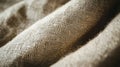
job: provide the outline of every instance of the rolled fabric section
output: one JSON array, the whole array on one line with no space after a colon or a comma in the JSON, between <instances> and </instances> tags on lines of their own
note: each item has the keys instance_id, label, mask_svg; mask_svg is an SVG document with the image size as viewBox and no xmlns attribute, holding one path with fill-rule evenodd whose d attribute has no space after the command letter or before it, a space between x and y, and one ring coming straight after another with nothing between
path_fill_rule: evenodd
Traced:
<instances>
[{"instance_id":1,"label":"rolled fabric section","mask_svg":"<svg viewBox=\"0 0 120 67\"><path fill-rule=\"evenodd\" d=\"M11 41L1 48L0 49L0 66L3 67L14 67L12 66L19 67L27 67L31 66L40 67L45 67L50 65L54 63L60 58L67 53L70 52L70 47L72 50L73 43L83 35L89 30L96 25L97 22L99 21L103 14L104 14L109 11L109 9L118 1L116 0L76 0L72 0L66 4L52 13L41 20L38 21L33 25L18 35Z\"/></svg>"},{"instance_id":2,"label":"rolled fabric section","mask_svg":"<svg viewBox=\"0 0 120 67\"><path fill-rule=\"evenodd\" d=\"M28 17L28 19L34 23L36 20L40 20L39 19L44 17L55 10L56 9L60 7L65 4L65 3L69 1L70 0L24 0L27 6L27 13L26 13Z\"/></svg>"},{"instance_id":3,"label":"rolled fabric section","mask_svg":"<svg viewBox=\"0 0 120 67\"><path fill-rule=\"evenodd\" d=\"M120 57L120 49L119 51L120 45L120 14L115 18L110 22L110 23L104 30L104 31L99 34L99 35L89 42L84 46L76 51L67 56L51 66L52 67L118 67L120 65L119 63L120 59L119 55Z\"/></svg>"},{"instance_id":4,"label":"rolled fabric section","mask_svg":"<svg viewBox=\"0 0 120 67\"><path fill-rule=\"evenodd\" d=\"M40 19L44 17L58 8L68 1L70 0L62 0L58 1L54 0L55 1L51 0L29 0L29 2L26 0L24 1L20 1L22 2L17 3L4 11L4 12L0 14L0 47L4 45L8 42L10 41L17 35L30 26Z\"/></svg>"},{"instance_id":5,"label":"rolled fabric section","mask_svg":"<svg viewBox=\"0 0 120 67\"><path fill-rule=\"evenodd\" d=\"M21 1L23 0L11 0L13 1L7 0L0 0L0 13L4 11L4 10L12 5Z\"/></svg>"},{"instance_id":6,"label":"rolled fabric section","mask_svg":"<svg viewBox=\"0 0 120 67\"><path fill-rule=\"evenodd\" d=\"M24 12L25 8L25 4L23 0L22 2L20 2L5 10L4 12L0 13L0 48L2 46L12 39L12 38L16 36L18 31L22 30L21 29L20 27L24 26L19 24L23 24L25 21L25 19L26 17Z\"/></svg>"}]
</instances>

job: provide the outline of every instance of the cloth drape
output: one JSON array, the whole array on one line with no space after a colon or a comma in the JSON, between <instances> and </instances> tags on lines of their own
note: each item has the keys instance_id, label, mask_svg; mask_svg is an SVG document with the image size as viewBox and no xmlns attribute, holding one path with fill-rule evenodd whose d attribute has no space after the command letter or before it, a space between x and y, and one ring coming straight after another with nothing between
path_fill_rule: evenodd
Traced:
<instances>
[{"instance_id":1,"label":"cloth drape","mask_svg":"<svg viewBox=\"0 0 120 67\"><path fill-rule=\"evenodd\" d=\"M120 66L119 61L120 63L120 49L119 51L120 45L120 12L119 7L120 9L120 1L118 0L15 0L9 1L11 0L1 0L0 3L0 67L118 67Z\"/></svg>"}]
</instances>

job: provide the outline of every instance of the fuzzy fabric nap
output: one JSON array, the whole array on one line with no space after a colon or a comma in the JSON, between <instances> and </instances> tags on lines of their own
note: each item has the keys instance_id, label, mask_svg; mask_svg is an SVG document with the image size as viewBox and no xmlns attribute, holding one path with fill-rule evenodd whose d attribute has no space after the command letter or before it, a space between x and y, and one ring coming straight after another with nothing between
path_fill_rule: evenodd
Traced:
<instances>
[{"instance_id":1,"label":"fuzzy fabric nap","mask_svg":"<svg viewBox=\"0 0 120 67\"><path fill-rule=\"evenodd\" d=\"M120 53L119 49L120 47L120 18L119 11L120 1L118 0L12 0L14 1L1 0L1 1L0 5L4 3L3 8L1 5L0 12L1 10L0 17L0 67L50 67L48 66L55 67L119 67L119 65L120 57L119 59ZM4 5L8 6L4 8Z\"/></svg>"}]
</instances>

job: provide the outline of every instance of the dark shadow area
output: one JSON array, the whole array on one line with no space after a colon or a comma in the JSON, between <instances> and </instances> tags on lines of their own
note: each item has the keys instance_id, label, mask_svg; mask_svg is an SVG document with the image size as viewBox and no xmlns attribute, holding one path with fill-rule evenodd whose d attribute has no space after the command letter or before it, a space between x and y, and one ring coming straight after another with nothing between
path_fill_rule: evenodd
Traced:
<instances>
[{"instance_id":1,"label":"dark shadow area","mask_svg":"<svg viewBox=\"0 0 120 67\"><path fill-rule=\"evenodd\" d=\"M120 67L120 46L117 47L117 48L110 53L109 58L108 56L105 60L104 58L104 61L100 61L102 62L96 67ZM120 6L119 4L117 12L120 12L120 8L119 10ZM120 43L120 42L118 43L119 45ZM120 2L119 1L119 3L120 3Z\"/></svg>"},{"instance_id":2,"label":"dark shadow area","mask_svg":"<svg viewBox=\"0 0 120 67\"><path fill-rule=\"evenodd\" d=\"M119 45L116 49L111 52L109 56L98 64L99 65L95 67L120 67L120 47ZM120 42L119 41L119 43L120 43Z\"/></svg>"},{"instance_id":3,"label":"dark shadow area","mask_svg":"<svg viewBox=\"0 0 120 67\"><path fill-rule=\"evenodd\" d=\"M103 31L108 24L109 24L112 19L114 19L115 16L120 12L119 7L120 9L120 4L119 6L120 2L119 0L116 5L115 3L115 7L114 5L113 8L112 8L108 11L106 11L105 15L103 15L99 22L95 25L97 26L95 26L84 35L79 39L76 41L72 47L76 48L75 49L75 50L73 48L73 52L74 51L77 49L83 46L88 42L98 35L99 33Z\"/></svg>"}]
</instances>

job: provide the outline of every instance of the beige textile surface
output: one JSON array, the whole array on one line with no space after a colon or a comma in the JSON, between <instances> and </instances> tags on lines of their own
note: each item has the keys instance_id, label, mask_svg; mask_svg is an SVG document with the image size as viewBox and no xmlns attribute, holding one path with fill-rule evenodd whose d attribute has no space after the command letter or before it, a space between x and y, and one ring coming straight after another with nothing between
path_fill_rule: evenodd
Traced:
<instances>
[{"instance_id":1,"label":"beige textile surface","mask_svg":"<svg viewBox=\"0 0 120 67\"><path fill-rule=\"evenodd\" d=\"M23 1L21 0L0 0L0 12L2 12L7 8L13 5L18 2Z\"/></svg>"},{"instance_id":2,"label":"beige textile surface","mask_svg":"<svg viewBox=\"0 0 120 67\"><path fill-rule=\"evenodd\" d=\"M0 0L0 67L54 67L120 67L120 1L118 0Z\"/></svg>"}]
</instances>

